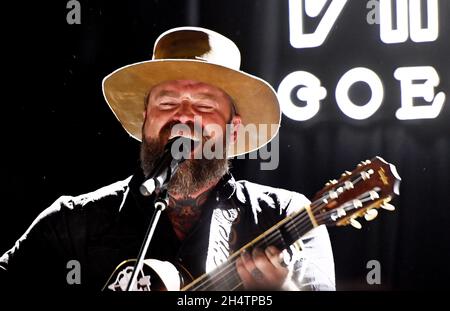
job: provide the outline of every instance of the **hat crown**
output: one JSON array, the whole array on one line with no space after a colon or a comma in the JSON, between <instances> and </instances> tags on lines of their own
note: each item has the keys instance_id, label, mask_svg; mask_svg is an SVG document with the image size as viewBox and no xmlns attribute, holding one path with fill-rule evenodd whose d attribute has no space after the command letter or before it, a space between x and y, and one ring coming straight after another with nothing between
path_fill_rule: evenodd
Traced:
<instances>
[{"instance_id":1,"label":"hat crown","mask_svg":"<svg viewBox=\"0 0 450 311\"><path fill-rule=\"evenodd\" d=\"M207 62L226 67L235 70L239 70L241 58L239 50L235 43L226 37L216 32L206 29L198 27L179 27L167 31L159 36L155 43L153 53L153 60L172 59L189 59Z\"/></svg>"}]
</instances>

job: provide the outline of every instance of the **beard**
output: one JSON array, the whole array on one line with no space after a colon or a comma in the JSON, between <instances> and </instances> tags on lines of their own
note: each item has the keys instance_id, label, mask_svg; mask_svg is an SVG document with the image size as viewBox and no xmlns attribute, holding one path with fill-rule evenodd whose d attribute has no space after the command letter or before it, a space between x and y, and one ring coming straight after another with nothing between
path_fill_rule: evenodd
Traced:
<instances>
[{"instance_id":1,"label":"beard","mask_svg":"<svg viewBox=\"0 0 450 311\"><path fill-rule=\"evenodd\" d=\"M221 159L187 159L179 165L178 169L169 182L167 189L170 194L180 196L183 198L187 198L192 194L211 185L227 173L229 169L229 162L225 154ZM147 139L143 136L140 153L140 163L145 177L149 176L152 172L164 150L165 145L160 138L154 139ZM160 135L163 137L168 135ZM167 131L167 129L162 130Z\"/></svg>"}]
</instances>

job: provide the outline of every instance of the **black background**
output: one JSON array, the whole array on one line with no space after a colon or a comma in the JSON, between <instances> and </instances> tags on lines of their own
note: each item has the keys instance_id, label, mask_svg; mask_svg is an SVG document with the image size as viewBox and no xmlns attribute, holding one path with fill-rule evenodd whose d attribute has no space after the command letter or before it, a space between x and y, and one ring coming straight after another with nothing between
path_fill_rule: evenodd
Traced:
<instances>
[{"instance_id":1,"label":"black background","mask_svg":"<svg viewBox=\"0 0 450 311\"><path fill-rule=\"evenodd\" d=\"M296 49L289 44L288 0L178 1L95 1L81 0L81 25L68 25L66 21L66 1L36 1L3 10L5 17L11 17L4 26L3 47L3 122L5 183L1 189L2 205L0 220L0 252L6 251L25 230L37 215L62 194L75 195L87 192L131 175L137 163L139 144L128 136L116 120L103 99L101 85L102 78L117 68L135 62L150 59L154 41L161 32L177 26L192 25L210 28L229 37L239 46L242 56L242 69L266 80L276 89L283 78L292 71L305 70L319 78L328 92L318 114L307 122L297 122L283 116L280 134L280 165L276 171L260 171L258 160L233 160L235 177L298 191L311 198L329 179L339 177L344 170L350 170L360 161L378 155L395 164L402 178L401 195L394 203L398 209L393 213L383 211L376 220L363 224L361 231L348 227L330 229L335 258L337 286L338 290L355 289L373 290L384 289L434 289L448 287L450 251L450 211L448 189L450 185L450 119L449 98L450 94L449 31L450 6L448 1L439 0L440 36L435 42L384 44L379 37L379 26L366 24L366 1L351 0L344 9L326 42L320 48ZM405 121L397 120L394 113L400 106L400 82L393 77L393 72L400 66L434 66L441 80L436 92L445 91L447 99L437 119ZM334 91L341 76L350 69L359 66L367 67L377 73L382 80L385 92L382 107L371 118L361 121L351 120L340 111L335 102ZM367 285L366 280L366 262L372 259L380 261L382 274L381 285ZM363 103L368 94L355 92L355 96Z\"/></svg>"}]
</instances>

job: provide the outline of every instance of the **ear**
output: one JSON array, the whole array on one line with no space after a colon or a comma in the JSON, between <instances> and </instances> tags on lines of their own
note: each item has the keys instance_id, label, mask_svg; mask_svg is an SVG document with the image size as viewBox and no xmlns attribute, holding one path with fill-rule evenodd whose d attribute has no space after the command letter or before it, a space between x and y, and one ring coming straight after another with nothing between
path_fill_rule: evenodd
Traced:
<instances>
[{"instance_id":1,"label":"ear","mask_svg":"<svg viewBox=\"0 0 450 311\"><path fill-rule=\"evenodd\" d=\"M238 115L234 115L230 123L231 124L230 139L230 143L235 144L237 140L237 136L240 128L242 125L242 120L240 116Z\"/></svg>"}]
</instances>

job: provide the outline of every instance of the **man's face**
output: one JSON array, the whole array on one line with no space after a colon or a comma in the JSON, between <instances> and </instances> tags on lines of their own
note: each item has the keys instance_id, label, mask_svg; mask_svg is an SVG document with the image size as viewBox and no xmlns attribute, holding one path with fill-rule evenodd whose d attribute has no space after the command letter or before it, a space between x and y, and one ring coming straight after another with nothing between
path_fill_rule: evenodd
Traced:
<instances>
[{"instance_id":1,"label":"man's face","mask_svg":"<svg viewBox=\"0 0 450 311\"><path fill-rule=\"evenodd\" d=\"M151 171L155 162L168 140L174 136L184 136L203 141L201 145L220 145L223 152L220 158L208 160L203 157L199 159L189 160L183 163L169 184L169 190L187 195L204 186L209 182L225 174L228 168L228 163L225 153L227 146L227 142L234 143L236 135L236 130L241 121L239 116L233 116L231 99L225 92L211 85L191 80L175 80L161 83L153 88L148 99L147 107L144 112L143 139L141 151L141 162L144 174L148 175ZM232 124L232 130L227 133L227 125Z\"/></svg>"},{"instance_id":2,"label":"man's face","mask_svg":"<svg viewBox=\"0 0 450 311\"><path fill-rule=\"evenodd\" d=\"M143 138L148 139L158 139L165 144L171 136L197 136L197 140L201 134L207 140L212 139L218 142L223 140L226 131L226 126L232 118L232 110L229 96L221 90L211 85L191 80L178 80L164 82L158 85L153 88L149 97L146 110L144 114ZM190 133L186 133L186 131L170 132L175 124L185 124L192 127ZM202 133L194 133L194 123L196 126L196 131L200 129ZM212 127L219 130L210 131Z\"/></svg>"}]
</instances>

